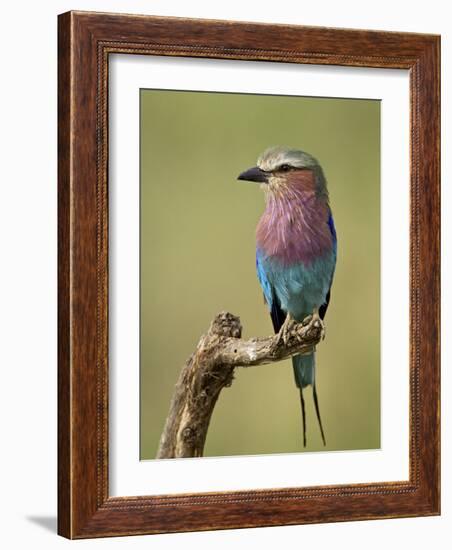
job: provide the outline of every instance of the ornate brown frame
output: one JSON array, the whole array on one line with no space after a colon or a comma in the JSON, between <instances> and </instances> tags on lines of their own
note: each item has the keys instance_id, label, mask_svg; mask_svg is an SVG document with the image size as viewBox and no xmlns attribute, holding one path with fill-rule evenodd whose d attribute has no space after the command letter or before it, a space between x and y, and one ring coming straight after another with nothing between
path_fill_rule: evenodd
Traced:
<instances>
[{"instance_id":1,"label":"ornate brown frame","mask_svg":"<svg viewBox=\"0 0 452 550\"><path fill-rule=\"evenodd\" d=\"M440 238L439 85L440 37L431 35L201 20L82 12L69 12L59 16L58 109L58 199L59 217L58 270L59 305L58 328L58 455L58 532L65 537L76 538L294 524L440 514L439 352L440 294L439 254ZM180 56L406 69L410 70L411 136L410 313L410 481L216 493L131 497L108 497L108 103L108 62L110 53Z\"/></svg>"}]
</instances>

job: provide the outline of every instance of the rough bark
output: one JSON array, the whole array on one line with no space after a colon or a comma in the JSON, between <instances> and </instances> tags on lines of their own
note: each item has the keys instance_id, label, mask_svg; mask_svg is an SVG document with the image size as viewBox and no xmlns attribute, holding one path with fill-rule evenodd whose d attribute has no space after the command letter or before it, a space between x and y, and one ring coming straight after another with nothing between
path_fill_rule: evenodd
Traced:
<instances>
[{"instance_id":1,"label":"rough bark","mask_svg":"<svg viewBox=\"0 0 452 550\"><path fill-rule=\"evenodd\" d=\"M248 367L277 362L294 355L311 353L321 338L322 330L320 323L308 317L301 323L291 322L286 329L284 339L277 335L261 338L241 340L242 328L239 318L227 312L221 312L213 320L207 333L201 337L195 350L183 367L176 385L160 442L156 458L202 457L209 423L218 397L222 389L231 385L235 367Z\"/></svg>"}]
</instances>

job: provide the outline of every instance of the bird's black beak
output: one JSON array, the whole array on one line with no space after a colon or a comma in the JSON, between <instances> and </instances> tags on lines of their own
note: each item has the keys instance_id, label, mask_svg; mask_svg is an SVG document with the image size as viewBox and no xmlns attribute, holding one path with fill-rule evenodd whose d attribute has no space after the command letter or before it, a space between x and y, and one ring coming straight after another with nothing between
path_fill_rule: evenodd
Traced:
<instances>
[{"instance_id":1,"label":"bird's black beak","mask_svg":"<svg viewBox=\"0 0 452 550\"><path fill-rule=\"evenodd\" d=\"M264 183L268 183L268 173L262 170L257 166L247 170L239 175L237 179L240 180L256 182Z\"/></svg>"}]
</instances>

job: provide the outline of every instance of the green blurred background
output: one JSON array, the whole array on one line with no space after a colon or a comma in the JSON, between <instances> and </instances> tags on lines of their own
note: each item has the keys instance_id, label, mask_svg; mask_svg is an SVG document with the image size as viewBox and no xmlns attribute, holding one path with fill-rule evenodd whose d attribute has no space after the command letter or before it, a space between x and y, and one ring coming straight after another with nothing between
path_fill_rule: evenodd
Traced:
<instances>
[{"instance_id":1,"label":"green blurred background","mask_svg":"<svg viewBox=\"0 0 452 550\"><path fill-rule=\"evenodd\" d=\"M240 172L255 165L258 155L270 145L287 145L305 150L319 159L327 178L338 237L338 259L330 306L326 317L327 339L317 347L317 385L328 450L371 449L380 447L380 101L343 99L148 90L141 91L141 459L154 458L176 380L182 366L216 313L224 309L240 316L244 329L243 338L272 334L272 327L255 271L255 228L264 207L264 195L257 184L235 181ZM208 432L204 456L303 452L299 396L293 380L291 361L236 371L233 385L221 392ZM324 450L316 421L310 387L306 392L308 452Z\"/></svg>"}]
</instances>

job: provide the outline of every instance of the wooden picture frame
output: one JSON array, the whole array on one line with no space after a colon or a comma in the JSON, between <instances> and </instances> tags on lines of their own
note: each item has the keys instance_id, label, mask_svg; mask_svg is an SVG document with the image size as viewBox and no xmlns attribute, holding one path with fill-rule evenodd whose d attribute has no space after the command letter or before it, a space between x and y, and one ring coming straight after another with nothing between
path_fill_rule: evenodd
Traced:
<instances>
[{"instance_id":1,"label":"wooden picture frame","mask_svg":"<svg viewBox=\"0 0 452 550\"><path fill-rule=\"evenodd\" d=\"M58 63L58 216L58 301L58 531L63 537L78 538L251 527L398 517L437 515L440 510L440 373L439 369L440 291L440 204L439 87L440 37L431 35L231 22L83 12L69 12L59 16ZM108 484L108 97L109 55L114 53L196 57L402 69L410 70L411 143L410 156L410 448L408 481L263 490L134 497L109 497Z\"/></svg>"}]
</instances>

